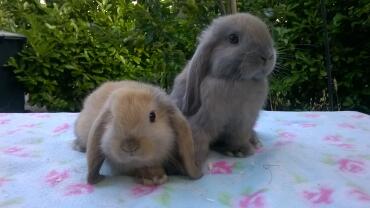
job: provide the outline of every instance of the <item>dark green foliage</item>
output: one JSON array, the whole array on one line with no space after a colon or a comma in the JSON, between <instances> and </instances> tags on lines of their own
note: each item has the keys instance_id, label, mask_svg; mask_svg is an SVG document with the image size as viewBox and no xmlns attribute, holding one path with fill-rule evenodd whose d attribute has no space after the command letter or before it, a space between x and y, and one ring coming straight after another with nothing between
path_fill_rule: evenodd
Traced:
<instances>
[{"instance_id":1,"label":"dark green foliage","mask_svg":"<svg viewBox=\"0 0 370 208\"><path fill-rule=\"evenodd\" d=\"M242 11L252 11L270 23L279 53L277 70L273 76L268 108L280 110L328 110L328 101L327 75L325 66L323 20L321 12L320 1L294 1L290 0L278 1L258 0L260 1L245 1L239 5ZM334 80L334 96L335 110L356 110L370 112L370 73L369 69L370 57L370 44L368 40L370 36L370 1L331 1L326 1L328 28L330 44L332 67L332 76Z\"/></svg>"},{"instance_id":2,"label":"dark green foliage","mask_svg":"<svg viewBox=\"0 0 370 208\"><path fill-rule=\"evenodd\" d=\"M2 21L1 24L10 30L20 32L28 37L28 44L17 61L13 58L10 62L18 78L26 87L31 96L31 103L46 106L50 110L76 111L80 109L82 100L89 92L102 82L109 80L133 79L157 84L165 88L171 87L173 78L181 69L194 50L196 36L212 16L212 12L207 11L207 7L198 8L194 3L178 4L167 2L150 1L135 5L129 1L119 0L114 1L76 0L56 1L64 3L41 5L37 1L29 0L14 1L10 0L4 4L4 10L11 11L6 19L11 19L15 22L8 22ZM209 16L200 15L208 12Z\"/></svg>"},{"instance_id":3,"label":"dark green foliage","mask_svg":"<svg viewBox=\"0 0 370 208\"><path fill-rule=\"evenodd\" d=\"M47 5L40 5L37 0L1 0L0 5L0 27L10 31L22 33L28 37L28 44L17 61L13 58L9 63L30 94L32 104L47 105L49 110L78 111L81 106L82 99L99 84L107 80L133 79L153 83L169 89L175 76L183 67L194 51L196 44L196 36L212 19L220 14L217 1L204 1L184 0L170 1L141 0L135 5L129 0L47 0ZM271 91L267 108L274 110L328 110L327 76L324 61L324 44L322 19L319 1L300 1L286 0L280 1L258 0L256 1L238 1L239 11L248 11L261 17L270 25L279 52L277 69L271 79ZM335 108L342 110L356 110L370 112L369 66L370 42L368 41L370 24L370 2L365 0L353 1L337 1L330 0L326 2L328 13L328 27L335 84Z\"/></svg>"}]
</instances>

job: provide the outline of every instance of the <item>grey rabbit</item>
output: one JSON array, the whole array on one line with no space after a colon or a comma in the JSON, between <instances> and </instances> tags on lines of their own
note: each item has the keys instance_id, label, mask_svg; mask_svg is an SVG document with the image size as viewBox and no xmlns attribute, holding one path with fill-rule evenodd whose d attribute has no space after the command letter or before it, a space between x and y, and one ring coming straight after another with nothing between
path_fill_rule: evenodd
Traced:
<instances>
[{"instance_id":1,"label":"grey rabbit","mask_svg":"<svg viewBox=\"0 0 370 208\"><path fill-rule=\"evenodd\" d=\"M238 13L233 15L223 16L216 19L202 33L195 53L182 72L177 76L170 96L175 102L189 121L191 126L195 145L196 158L198 165L203 165L211 147L225 154L239 157L243 157L253 154L256 147L261 144L257 138L253 127L264 104L268 93L268 75L273 71L276 61L276 52L273 41L266 24L259 18L248 13Z\"/></svg>"}]
</instances>

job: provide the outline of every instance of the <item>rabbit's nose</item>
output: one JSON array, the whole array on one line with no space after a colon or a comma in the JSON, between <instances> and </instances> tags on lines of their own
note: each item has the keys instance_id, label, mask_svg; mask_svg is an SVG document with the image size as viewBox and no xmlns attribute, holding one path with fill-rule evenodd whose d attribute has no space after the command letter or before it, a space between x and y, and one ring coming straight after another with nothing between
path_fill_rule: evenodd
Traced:
<instances>
[{"instance_id":1,"label":"rabbit's nose","mask_svg":"<svg viewBox=\"0 0 370 208\"><path fill-rule=\"evenodd\" d=\"M260 56L260 58L262 61L263 65L265 65L267 60L268 59L264 56Z\"/></svg>"},{"instance_id":2,"label":"rabbit's nose","mask_svg":"<svg viewBox=\"0 0 370 208\"><path fill-rule=\"evenodd\" d=\"M132 153L138 150L140 146L139 142L135 139L134 138L131 138L124 140L121 144L120 146L123 151L130 153Z\"/></svg>"},{"instance_id":3,"label":"rabbit's nose","mask_svg":"<svg viewBox=\"0 0 370 208\"><path fill-rule=\"evenodd\" d=\"M273 54L271 55L261 55L260 58L264 66L265 64L266 66L267 61L269 61L273 59Z\"/></svg>"}]
</instances>

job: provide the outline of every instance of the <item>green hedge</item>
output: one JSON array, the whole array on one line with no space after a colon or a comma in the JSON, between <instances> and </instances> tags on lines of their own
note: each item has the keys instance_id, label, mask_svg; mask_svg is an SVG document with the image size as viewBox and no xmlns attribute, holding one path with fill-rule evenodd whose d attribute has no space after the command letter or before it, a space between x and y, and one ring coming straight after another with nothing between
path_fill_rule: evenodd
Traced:
<instances>
[{"instance_id":1,"label":"green hedge","mask_svg":"<svg viewBox=\"0 0 370 208\"><path fill-rule=\"evenodd\" d=\"M3 2L3 11L9 11L6 18L14 21L5 21L1 23L11 30L24 34L28 37L28 44L17 61L13 59L10 63L19 80L23 83L30 94L30 103L44 105L50 110L67 111L78 111L81 107L82 99L99 84L107 80L135 79L156 84L166 88L172 85L173 78L190 56L194 47L196 36L210 17L201 15L205 13L212 14L207 7L198 8L191 4L174 4L164 1L160 3L156 1L135 5L128 1L118 1L67 0L59 4L40 5L37 1L27 0L16 1L11 0ZM180 8L182 16L178 14Z\"/></svg>"},{"instance_id":2,"label":"green hedge","mask_svg":"<svg viewBox=\"0 0 370 208\"><path fill-rule=\"evenodd\" d=\"M212 1L159 1L151 0L139 1L136 5L127 0L65 0L51 1L47 6L41 5L35 0L2 0L0 4L0 27L24 34L28 37L28 44L17 60L13 59L9 63L12 68L31 96L31 103L47 106L49 110L66 111L79 111L84 96L102 82L106 80L135 79L157 84L167 89L171 86L175 75L180 71L195 49L197 35L213 18L220 15L219 5ZM261 17L270 24L279 53L277 69L271 79L271 91L266 108L274 110L328 110L327 76L324 65L324 43L321 11L319 2L313 0L301 2L290 0L274 2L263 0L238 2L239 11L248 11ZM370 113L369 66L369 21L370 2L363 0L358 1L327 1L328 19L328 26L335 84L335 108L342 110L358 110Z\"/></svg>"},{"instance_id":3,"label":"green hedge","mask_svg":"<svg viewBox=\"0 0 370 208\"><path fill-rule=\"evenodd\" d=\"M277 73L273 76L269 104L269 109L286 110L329 110L328 104L327 75L325 68L323 20L320 1L296 1L290 0L274 2L258 0L260 1L245 1L241 6L243 10L251 9L260 16L265 18L271 25L279 51ZM332 75L334 82L334 98L335 110L356 110L370 113L370 72L369 67L370 59L370 43L368 39L370 35L370 1L363 0L355 1L339 1L327 0L326 4L332 66Z\"/></svg>"}]
</instances>

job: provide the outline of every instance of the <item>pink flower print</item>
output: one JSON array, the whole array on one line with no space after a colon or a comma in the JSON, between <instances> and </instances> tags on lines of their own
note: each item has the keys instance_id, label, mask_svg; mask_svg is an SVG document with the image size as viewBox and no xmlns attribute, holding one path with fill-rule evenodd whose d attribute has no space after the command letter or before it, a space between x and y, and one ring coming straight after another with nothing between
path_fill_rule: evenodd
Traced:
<instances>
[{"instance_id":1,"label":"pink flower print","mask_svg":"<svg viewBox=\"0 0 370 208\"><path fill-rule=\"evenodd\" d=\"M324 140L331 142L340 142L342 139L342 137L338 135L329 135L325 137L324 136Z\"/></svg>"},{"instance_id":2,"label":"pink flower print","mask_svg":"<svg viewBox=\"0 0 370 208\"><path fill-rule=\"evenodd\" d=\"M262 147L257 147L259 148L255 149L255 153L261 153L265 151L266 150Z\"/></svg>"},{"instance_id":3,"label":"pink flower print","mask_svg":"<svg viewBox=\"0 0 370 208\"><path fill-rule=\"evenodd\" d=\"M18 147L16 146L12 146L14 147L10 147L3 150L4 153L10 155L12 155L20 157L25 157L30 156L28 155L30 154L25 152L24 148Z\"/></svg>"},{"instance_id":4,"label":"pink flower print","mask_svg":"<svg viewBox=\"0 0 370 208\"><path fill-rule=\"evenodd\" d=\"M33 128L39 125L37 124L24 124L26 125L22 125L19 127L28 128Z\"/></svg>"},{"instance_id":5,"label":"pink flower print","mask_svg":"<svg viewBox=\"0 0 370 208\"><path fill-rule=\"evenodd\" d=\"M11 154L18 152L22 150L22 148L16 147L10 147L6 149L2 152L6 153Z\"/></svg>"},{"instance_id":6,"label":"pink flower print","mask_svg":"<svg viewBox=\"0 0 370 208\"><path fill-rule=\"evenodd\" d=\"M239 207L242 208L263 208L265 204L263 194L262 196L263 191L259 191L247 196L244 196L240 202L239 203Z\"/></svg>"},{"instance_id":7,"label":"pink flower print","mask_svg":"<svg viewBox=\"0 0 370 208\"><path fill-rule=\"evenodd\" d=\"M276 146L282 146L292 143L292 140L280 140L282 141L278 141L273 145Z\"/></svg>"},{"instance_id":8,"label":"pink flower print","mask_svg":"<svg viewBox=\"0 0 370 208\"><path fill-rule=\"evenodd\" d=\"M210 163L210 167L209 168L210 174L231 174L232 172L233 165L228 163L227 161L217 161L219 162Z\"/></svg>"},{"instance_id":9,"label":"pink flower print","mask_svg":"<svg viewBox=\"0 0 370 208\"><path fill-rule=\"evenodd\" d=\"M319 191L312 192L310 191L304 191L303 194L304 198L311 202L311 203L316 204L331 204L332 201L331 198L333 191L332 189L328 188L320 188Z\"/></svg>"},{"instance_id":10,"label":"pink flower print","mask_svg":"<svg viewBox=\"0 0 370 208\"><path fill-rule=\"evenodd\" d=\"M353 125L348 123L342 123L338 124L338 127L345 129L355 129L357 128Z\"/></svg>"},{"instance_id":11,"label":"pink flower print","mask_svg":"<svg viewBox=\"0 0 370 208\"><path fill-rule=\"evenodd\" d=\"M10 119L0 119L0 125L4 125L9 123L10 121Z\"/></svg>"},{"instance_id":12,"label":"pink flower print","mask_svg":"<svg viewBox=\"0 0 370 208\"><path fill-rule=\"evenodd\" d=\"M288 132L281 132L279 133L278 134L278 135L281 139L274 144L274 146L281 146L292 143L293 139L296 138L296 135L292 133Z\"/></svg>"},{"instance_id":13,"label":"pink flower print","mask_svg":"<svg viewBox=\"0 0 370 208\"><path fill-rule=\"evenodd\" d=\"M61 133L65 131L70 127L68 123L65 123L61 125L56 127L53 131L53 132L59 134L57 133Z\"/></svg>"},{"instance_id":14,"label":"pink flower print","mask_svg":"<svg viewBox=\"0 0 370 208\"><path fill-rule=\"evenodd\" d=\"M370 194L368 194L358 189L355 189L351 191L350 194L350 195L354 195L353 196L360 201L370 201Z\"/></svg>"},{"instance_id":15,"label":"pink flower print","mask_svg":"<svg viewBox=\"0 0 370 208\"><path fill-rule=\"evenodd\" d=\"M7 135L12 135L20 131L22 129L18 128L17 129L11 130L6 132Z\"/></svg>"},{"instance_id":16,"label":"pink flower print","mask_svg":"<svg viewBox=\"0 0 370 208\"><path fill-rule=\"evenodd\" d=\"M304 117L309 118L318 118L321 116L318 114L305 114Z\"/></svg>"},{"instance_id":17,"label":"pink flower print","mask_svg":"<svg viewBox=\"0 0 370 208\"><path fill-rule=\"evenodd\" d=\"M352 149L353 147L353 145L351 144L341 143L343 144L337 144L335 145L344 149Z\"/></svg>"},{"instance_id":18,"label":"pink flower print","mask_svg":"<svg viewBox=\"0 0 370 208\"><path fill-rule=\"evenodd\" d=\"M307 128L316 127L317 125L318 124L310 123L302 123L301 126L303 128Z\"/></svg>"},{"instance_id":19,"label":"pink flower print","mask_svg":"<svg viewBox=\"0 0 370 208\"><path fill-rule=\"evenodd\" d=\"M10 181L10 180L3 177L0 177L0 187Z\"/></svg>"},{"instance_id":20,"label":"pink flower print","mask_svg":"<svg viewBox=\"0 0 370 208\"><path fill-rule=\"evenodd\" d=\"M152 193L158 189L160 187L156 185L148 185L150 186L142 185L138 185L136 186L135 187L131 189L131 194L135 197L141 197Z\"/></svg>"},{"instance_id":21,"label":"pink flower print","mask_svg":"<svg viewBox=\"0 0 370 208\"><path fill-rule=\"evenodd\" d=\"M55 170L52 170L47 174L45 179L47 184L52 187L53 187L58 184L65 180L65 179L69 178L69 172L66 170L59 172Z\"/></svg>"},{"instance_id":22,"label":"pink flower print","mask_svg":"<svg viewBox=\"0 0 370 208\"><path fill-rule=\"evenodd\" d=\"M353 145L352 144L342 143L342 139L343 139L341 136L337 135L329 135L325 137L324 136L324 140L325 140L338 147L340 147L344 149L352 149L353 147Z\"/></svg>"},{"instance_id":23,"label":"pink flower print","mask_svg":"<svg viewBox=\"0 0 370 208\"><path fill-rule=\"evenodd\" d=\"M90 193L94 191L94 187L92 185L83 183L77 183L79 184L75 184L67 186L64 195L69 196L77 195L81 195Z\"/></svg>"},{"instance_id":24,"label":"pink flower print","mask_svg":"<svg viewBox=\"0 0 370 208\"><path fill-rule=\"evenodd\" d=\"M358 161L347 159L342 159L338 161L339 165L339 169L344 172L355 173L359 173L364 171L364 163L362 161Z\"/></svg>"},{"instance_id":25,"label":"pink flower print","mask_svg":"<svg viewBox=\"0 0 370 208\"><path fill-rule=\"evenodd\" d=\"M296 135L292 133L288 132L280 132L278 135L279 137L290 140L296 138Z\"/></svg>"}]
</instances>

